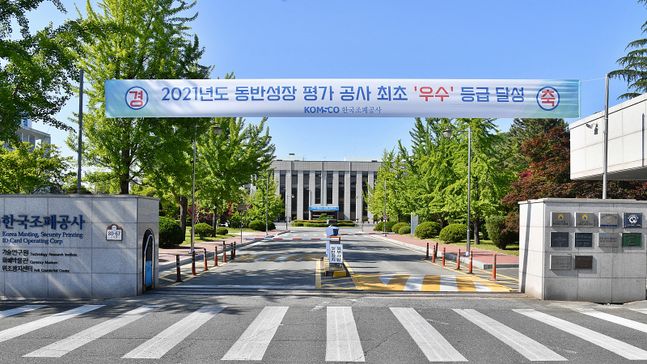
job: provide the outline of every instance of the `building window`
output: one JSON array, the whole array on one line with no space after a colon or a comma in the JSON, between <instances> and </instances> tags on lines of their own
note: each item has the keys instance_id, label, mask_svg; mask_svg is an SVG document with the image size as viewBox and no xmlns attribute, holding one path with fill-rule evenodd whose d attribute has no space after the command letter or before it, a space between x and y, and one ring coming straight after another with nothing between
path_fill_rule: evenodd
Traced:
<instances>
[{"instance_id":1,"label":"building window","mask_svg":"<svg viewBox=\"0 0 647 364\"><path fill-rule=\"evenodd\" d=\"M321 172L315 172L315 193L314 204L321 204Z\"/></svg>"},{"instance_id":2,"label":"building window","mask_svg":"<svg viewBox=\"0 0 647 364\"><path fill-rule=\"evenodd\" d=\"M292 172L291 175L291 208L292 213L291 220L296 216L297 208L297 201L298 181L298 177L296 172Z\"/></svg>"},{"instance_id":3,"label":"building window","mask_svg":"<svg viewBox=\"0 0 647 364\"><path fill-rule=\"evenodd\" d=\"M368 213L367 203L368 187L368 173L373 173L371 172L362 172L362 197L363 195L362 202L362 219L367 219Z\"/></svg>"},{"instance_id":4,"label":"building window","mask_svg":"<svg viewBox=\"0 0 647 364\"><path fill-rule=\"evenodd\" d=\"M345 203L345 195L344 176L344 172L338 172L338 180L339 186L338 203L339 211L342 211L343 214ZM344 218L346 218L345 215Z\"/></svg>"},{"instance_id":5,"label":"building window","mask_svg":"<svg viewBox=\"0 0 647 364\"><path fill-rule=\"evenodd\" d=\"M356 212L356 204L357 198L356 200L357 182L357 172L351 172L350 179L350 208L351 206L350 214L350 218L351 220L355 220L358 218Z\"/></svg>"},{"instance_id":6,"label":"building window","mask_svg":"<svg viewBox=\"0 0 647 364\"><path fill-rule=\"evenodd\" d=\"M326 173L326 204L330 204L329 205L333 203L333 176L333 172L329 171L327 172Z\"/></svg>"}]
</instances>

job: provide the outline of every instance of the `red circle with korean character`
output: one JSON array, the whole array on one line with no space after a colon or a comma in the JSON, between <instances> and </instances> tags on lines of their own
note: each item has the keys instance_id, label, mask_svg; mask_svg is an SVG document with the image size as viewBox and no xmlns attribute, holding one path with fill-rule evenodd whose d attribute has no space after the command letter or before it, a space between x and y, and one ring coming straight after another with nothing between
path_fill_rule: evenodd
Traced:
<instances>
[{"instance_id":1,"label":"red circle with korean character","mask_svg":"<svg viewBox=\"0 0 647 364\"><path fill-rule=\"evenodd\" d=\"M558 91L554 87L548 86L540 88L537 94L536 99L538 104L540 108L546 111L551 111L558 107L560 100L560 96Z\"/></svg>"},{"instance_id":2,"label":"red circle with korean character","mask_svg":"<svg viewBox=\"0 0 647 364\"><path fill-rule=\"evenodd\" d=\"M148 96L147 92L143 87L135 86L128 89L125 96L125 100L128 107L134 110L139 110L146 106L148 100Z\"/></svg>"}]
</instances>

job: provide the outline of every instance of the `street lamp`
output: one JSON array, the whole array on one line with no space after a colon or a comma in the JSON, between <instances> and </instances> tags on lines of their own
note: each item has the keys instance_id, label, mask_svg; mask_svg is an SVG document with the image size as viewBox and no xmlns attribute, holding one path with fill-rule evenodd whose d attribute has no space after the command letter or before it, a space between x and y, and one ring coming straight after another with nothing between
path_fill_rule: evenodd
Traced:
<instances>
[{"instance_id":1,"label":"street lamp","mask_svg":"<svg viewBox=\"0 0 647 364\"><path fill-rule=\"evenodd\" d=\"M466 252L466 256L469 256L471 254L470 233L470 226L471 204L471 126L468 124L467 130L468 134L468 168L467 191L467 229ZM451 136L452 131L449 127L443 131L443 136L449 139Z\"/></svg>"},{"instance_id":2,"label":"street lamp","mask_svg":"<svg viewBox=\"0 0 647 364\"><path fill-rule=\"evenodd\" d=\"M268 169L267 173L266 184L266 189L264 197L265 201L264 200L265 208L265 225L266 229L265 230L266 236L268 236L268 203L269 183L270 173Z\"/></svg>"},{"instance_id":3,"label":"street lamp","mask_svg":"<svg viewBox=\"0 0 647 364\"><path fill-rule=\"evenodd\" d=\"M605 76L605 105L604 128L604 135L603 133L604 141L604 147L603 166L603 186L602 199L607 199L607 186L608 178L607 174L608 164L608 129L609 107L609 75L608 72Z\"/></svg>"},{"instance_id":4,"label":"street lamp","mask_svg":"<svg viewBox=\"0 0 647 364\"><path fill-rule=\"evenodd\" d=\"M383 215L383 232L385 237L387 236L386 229L386 214L387 194L387 185L386 176L385 174L384 183L384 196Z\"/></svg>"}]
</instances>

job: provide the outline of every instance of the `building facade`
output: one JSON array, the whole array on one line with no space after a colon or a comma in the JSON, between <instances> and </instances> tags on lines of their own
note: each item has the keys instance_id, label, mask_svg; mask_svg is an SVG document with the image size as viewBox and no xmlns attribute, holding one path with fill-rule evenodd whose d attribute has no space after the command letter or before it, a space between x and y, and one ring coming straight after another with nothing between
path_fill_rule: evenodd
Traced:
<instances>
[{"instance_id":1,"label":"building facade","mask_svg":"<svg viewBox=\"0 0 647 364\"><path fill-rule=\"evenodd\" d=\"M277 160L272 163L277 189L285 204L285 210L284 219L311 219L323 213L334 216L340 219L358 221L373 221L373 216L369 213L367 208L366 197L369 186L374 187L376 175L381 163L377 161L317 161Z\"/></svg>"},{"instance_id":2,"label":"building facade","mask_svg":"<svg viewBox=\"0 0 647 364\"><path fill-rule=\"evenodd\" d=\"M37 145L47 145L51 144L51 138L50 134L37 130L32 128L32 124L30 120L26 119L23 119L17 132L18 139L22 142L28 142L34 147ZM5 148L10 149L9 143L5 143L4 146Z\"/></svg>"}]
</instances>

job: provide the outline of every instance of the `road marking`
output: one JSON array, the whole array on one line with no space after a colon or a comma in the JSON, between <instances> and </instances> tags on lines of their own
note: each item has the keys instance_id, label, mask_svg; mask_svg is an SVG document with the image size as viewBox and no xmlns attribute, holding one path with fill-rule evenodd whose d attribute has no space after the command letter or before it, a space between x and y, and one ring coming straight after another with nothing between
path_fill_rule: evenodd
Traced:
<instances>
[{"instance_id":1,"label":"road marking","mask_svg":"<svg viewBox=\"0 0 647 364\"><path fill-rule=\"evenodd\" d=\"M405 285L404 290L405 291L420 291L422 288L423 283L424 275L411 275L408 279Z\"/></svg>"},{"instance_id":2,"label":"road marking","mask_svg":"<svg viewBox=\"0 0 647 364\"><path fill-rule=\"evenodd\" d=\"M567 359L556 353L540 343L505 325L473 309L454 309L454 311L504 343L531 361L566 361Z\"/></svg>"},{"instance_id":3,"label":"road marking","mask_svg":"<svg viewBox=\"0 0 647 364\"><path fill-rule=\"evenodd\" d=\"M327 331L326 354L325 361L364 362L365 359L359 336L353 315L351 307L341 306L329 306L327 309Z\"/></svg>"},{"instance_id":4,"label":"road marking","mask_svg":"<svg viewBox=\"0 0 647 364\"><path fill-rule=\"evenodd\" d=\"M0 318L3 318L12 316L28 312L44 307L46 307L46 305L27 305L19 307L2 311L0 311Z\"/></svg>"},{"instance_id":5,"label":"road marking","mask_svg":"<svg viewBox=\"0 0 647 364\"><path fill-rule=\"evenodd\" d=\"M160 358L214 316L223 310L224 306L214 305L208 305L200 308L196 311L187 316L161 332L157 335L140 345L123 356L123 358L158 359Z\"/></svg>"},{"instance_id":6,"label":"road marking","mask_svg":"<svg viewBox=\"0 0 647 364\"><path fill-rule=\"evenodd\" d=\"M96 325L78 333L25 355L23 357L60 357L84 345L102 337L109 333L127 325L139 319L155 308L150 306L143 306L127 312L119 316Z\"/></svg>"},{"instance_id":7,"label":"road marking","mask_svg":"<svg viewBox=\"0 0 647 364\"><path fill-rule=\"evenodd\" d=\"M413 308L393 307L390 309L395 316L416 343L420 349L425 355L429 361L439 362L460 362L467 361L448 341Z\"/></svg>"},{"instance_id":8,"label":"road marking","mask_svg":"<svg viewBox=\"0 0 647 364\"><path fill-rule=\"evenodd\" d=\"M95 310L104 306L105 305L84 305L67 311L51 315L47 317L7 329L0 332L0 343L20 336L47 326L70 319L79 315Z\"/></svg>"},{"instance_id":9,"label":"road marking","mask_svg":"<svg viewBox=\"0 0 647 364\"><path fill-rule=\"evenodd\" d=\"M591 309L576 309L576 311L586 315L607 321L623 326L643 332L647 334L647 324L636 321L631 320L618 316L598 311Z\"/></svg>"},{"instance_id":10,"label":"road marking","mask_svg":"<svg viewBox=\"0 0 647 364\"><path fill-rule=\"evenodd\" d=\"M458 291L458 287L456 281L456 277L454 276L449 276L445 275L440 277L440 291L442 292L446 292L450 291L452 292L456 292Z\"/></svg>"},{"instance_id":11,"label":"road marking","mask_svg":"<svg viewBox=\"0 0 647 364\"><path fill-rule=\"evenodd\" d=\"M647 314L647 308L630 308L630 310L644 314Z\"/></svg>"},{"instance_id":12,"label":"road marking","mask_svg":"<svg viewBox=\"0 0 647 364\"><path fill-rule=\"evenodd\" d=\"M264 308L229 350L221 360L262 360L265 352L281 323L281 322L289 307L283 306L271 306Z\"/></svg>"},{"instance_id":13,"label":"road marking","mask_svg":"<svg viewBox=\"0 0 647 364\"><path fill-rule=\"evenodd\" d=\"M394 276L392 275L381 275L379 278L383 285L388 285L390 281Z\"/></svg>"},{"instance_id":14,"label":"road marking","mask_svg":"<svg viewBox=\"0 0 647 364\"><path fill-rule=\"evenodd\" d=\"M305 290L312 289L315 287L312 285L216 285L218 284L210 285L195 285L185 284L185 285L172 286L172 290L180 290L203 289L282 289Z\"/></svg>"},{"instance_id":15,"label":"road marking","mask_svg":"<svg viewBox=\"0 0 647 364\"><path fill-rule=\"evenodd\" d=\"M315 288L320 289L321 289L321 283L322 261L318 259L318 260L315 261Z\"/></svg>"},{"instance_id":16,"label":"road marking","mask_svg":"<svg viewBox=\"0 0 647 364\"><path fill-rule=\"evenodd\" d=\"M630 360L647 360L647 351L613 338L589 329L556 317L531 309L513 309L513 311L547 324L610 351Z\"/></svg>"},{"instance_id":17,"label":"road marking","mask_svg":"<svg viewBox=\"0 0 647 364\"><path fill-rule=\"evenodd\" d=\"M423 285L422 290L426 292L438 292L440 289L440 276L436 275L426 275L423 281Z\"/></svg>"}]
</instances>

